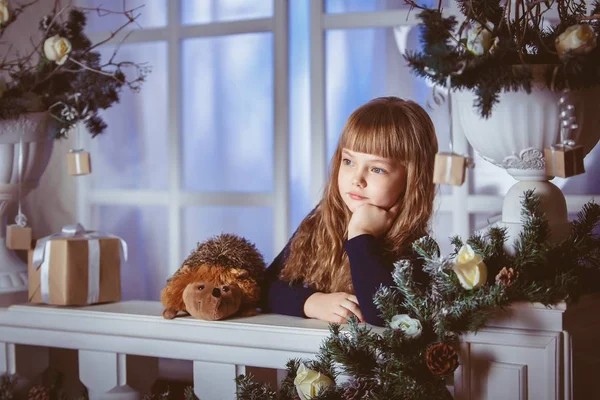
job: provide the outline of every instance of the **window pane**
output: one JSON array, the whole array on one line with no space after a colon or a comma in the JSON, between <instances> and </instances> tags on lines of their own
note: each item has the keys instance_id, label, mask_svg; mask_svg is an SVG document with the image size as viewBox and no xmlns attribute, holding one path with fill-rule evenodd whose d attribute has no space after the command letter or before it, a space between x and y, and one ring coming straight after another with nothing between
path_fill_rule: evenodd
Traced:
<instances>
[{"instance_id":1,"label":"window pane","mask_svg":"<svg viewBox=\"0 0 600 400\"><path fill-rule=\"evenodd\" d=\"M245 238L255 244L267 264L274 258L273 249L273 214L271 209L266 207L224 207L212 206L210 207L190 207L183 210L182 221L183 230L181 254L182 262L196 247L197 243L219 234L224 233L235 234Z\"/></svg>"},{"instance_id":2,"label":"window pane","mask_svg":"<svg viewBox=\"0 0 600 400\"><path fill-rule=\"evenodd\" d=\"M393 9L406 8L404 0L325 0L326 13L336 13L359 12L367 12L389 10Z\"/></svg>"},{"instance_id":3,"label":"window pane","mask_svg":"<svg viewBox=\"0 0 600 400\"><path fill-rule=\"evenodd\" d=\"M289 3L290 26L290 62L289 66L290 94L290 117L289 166L290 180L289 184L291 220L289 235L293 234L302 220L308 213L313 205L310 196L310 87L309 48L310 42L309 27L310 23L309 14L309 1L293 1ZM281 132L277 134L285 134Z\"/></svg>"},{"instance_id":4,"label":"window pane","mask_svg":"<svg viewBox=\"0 0 600 400\"><path fill-rule=\"evenodd\" d=\"M473 213L469 215L470 221L470 227L469 231L472 232L484 230L486 228L490 225L501 220L501 216L502 210L499 210L495 212L483 213Z\"/></svg>"},{"instance_id":5,"label":"window pane","mask_svg":"<svg viewBox=\"0 0 600 400\"><path fill-rule=\"evenodd\" d=\"M143 83L140 93L133 93L127 88L123 88L120 101L101 114L108 126L105 132L90 141L93 172L90 177L94 189L166 189L168 185L168 131L167 46L165 42L127 44L120 47L116 61L131 60L139 62L146 62L153 70L147 77L147 81ZM101 51L103 59L108 59L113 53L115 47L103 47Z\"/></svg>"},{"instance_id":6,"label":"window pane","mask_svg":"<svg viewBox=\"0 0 600 400\"><path fill-rule=\"evenodd\" d=\"M121 264L121 278L122 300L142 299L147 300L160 300L160 290L164 287L167 279L173 271L169 270L168 255L167 217L168 213L166 208L159 206L121 206L91 205L91 218L92 226L85 228L98 230L119 236L127 242L128 248L128 262Z\"/></svg>"},{"instance_id":7,"label":"window pane","mask_svg":"<svg viewBox=\"0 0 600 400\"><path fill-rule=\"evenodd\" d=\"M434 213L431 223L431 235L437 242L440 247L442 255L446 255L453 251L453 247L448 239L456 234L453 229L452 214L449 212L443 212L439 211Z\"/></svg>"},{"instance_id":8,"label":"window pane","mask_svg":"<svg viewBox=\"0 0 600 400\"><path fill-rule=\"evenodd\" d=\"M408 9L409 7L404 0L325 0L325 8L327 13L340 13L363 12L369 12L401 9L403 8ZM423 0L418 2L420 5L432 7L437 7L438 0ZM442 5L446 6L450 0L442 0Z\"/></svg>"},{"instance_id":9,"label":"window pane","mask_svg":"<svg viewBox=\"0 0 600 400\"><path fill-rule=\"evenodd\" d=\"M130 24L128 28L134 29L145 28L157 28L167 26L167 0L152 0L151 2L144 0L110 1L102 0L77 0L76 2L79 6L93 9L100 8L100 12L93 10L87 10L88 23L86 29L89 32L106 32L115 30L128 21L124 15L111 13L106 11L121 12L125 10L132 10L132 17L139 16L136 20L136 23Z\"/></svg>"},{"instance_id":10,"label":"window pane","mask_svg":"<svg viewBox=\"0 0 600 400\"><path fill-rule=\"evenodd\" d=\"M438 138L440 151L448 148L448 112L446 107L427 108L426 104L431 94L431 88L424 80L416 77L409 70L398 48L393 30L385 28L369 29L333 30L326 32L326 108L327 154L329 160L334 153L340 133L347 118L357 107L376 97L385 96L394 96L415 101L425 108L433 120ZM418 45L418 31L412 28L406 35L406 48L415 49ZM448 185L441 185L439 191L444 194L452 190Z\"/></svg>"},{"instance_id":11,"label":"window pane","mask_svg":"<svg viewBox=\"0 0 600 400\"><path fill-rule=\"evenodd\" d=\"M202 24L214 22L248 19L254 19L271 17L273 13L273 0L200 0L181 0L181 19L183 24Z\"/></svg>"},{"instance_id":12,"label":"window pane","mask_svg":"<svg viewBox=\"0 0 600 400\"><path fill-rule=\"evenodd\" d=\"M273 189L273 46L271 33L256 33L214 38L206 38L185 40L182 45L183 75L183 122L182 126L183 182L186 190L196 191L265 192Z\"/></svg>"}]
</instances>

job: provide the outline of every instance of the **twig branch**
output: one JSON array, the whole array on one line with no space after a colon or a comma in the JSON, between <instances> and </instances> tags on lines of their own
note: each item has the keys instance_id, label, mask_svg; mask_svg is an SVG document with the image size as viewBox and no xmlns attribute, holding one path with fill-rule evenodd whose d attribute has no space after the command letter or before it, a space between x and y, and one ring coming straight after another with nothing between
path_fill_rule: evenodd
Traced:
<instances>
[{"instance_id":1,"label":"twig branch","mask_svg":"<svg viewBox=\"0 0 600 400\"><path fill-rule=\"evenodd\" d=\"M576 19L579 21L591 21L600 20L600 14L592 14L594 15L586 16L581 16Z\"/></svg>"}]
</instances>

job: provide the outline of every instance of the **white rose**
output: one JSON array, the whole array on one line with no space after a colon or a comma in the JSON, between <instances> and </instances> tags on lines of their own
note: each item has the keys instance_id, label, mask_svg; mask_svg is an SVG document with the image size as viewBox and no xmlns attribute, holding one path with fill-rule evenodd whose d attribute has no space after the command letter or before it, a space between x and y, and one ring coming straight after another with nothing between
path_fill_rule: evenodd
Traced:
<instances>
[{"instance_id":1,"label":"white rose","mask_svg":"<svg viewBox=\"0 0 600 400\"><path fill-rule=\"evenodd\" d=\"M568 53L578 55L586 54L593 50L596 46L596 36L592 27L588 24L577 24L568 27L565 31L556 38L555 45L558 54L561 58Z\"/></svg>"},{"instance_id":2,"label":"white rose","mask_svg":"<svg viewBox=\"0 0 600 400\"><path fill-rule=\"evenodd\" d=\"M404 335L410 338L418 338L421 334L422 330L422 326L419 320L411 318L408 314L401 314L393 316L390 322L390 327L393 329L398 329L403 331Z\"/></svg>"},{"instance_id":3,"label":"white rose","mask_svg":"<svg viewBox=\"0 0 600 400\"><path fill-rule=\"evenodd\" d=\"M462 246L457 255L455 265L453 269L457 276L461 284L465 289L470 290L478 288L486 282L487 278L487 268L481 255L475 253L473 249L467 244Z\"/></svg>"},{"instance_id":4,"label":"white rose","mask_svg":"<svg viewBox=\"0 0 600 400\"><path fill-rule=\"evenodd\" d=\"M47 59L54 61L59 65L63 65L68 57L68 55L71 51L71 44L69 40L58 35L55 35L45 40L44 45L44 53Z\"/></svg>"},{"instance_id":5,"label":"white rose","mask_svg":"<svg viewBox=\"0 0 600 400\"><path fill-rule=\"evenodd\" d=\"M466 42L467 49L477 56L480 56L484 54L489 50L492 45L492 35L493 25L485 27L478 22L474 21L468 31L467 36L467 44Z\"/></svg>"},{"instance_id":6,"label":"white rose","mask_svg":"<svg viewBox=\"0 0 600 400\"><path fill-rule=\"evenodd\" d=\"M313 370L307 368L304 364L300 364L299 368L298 368L296 377L294 380L294 384L297 390L297 392L301 400L307 400L317 396L320 391L335 384L333 380L327 376Z\"/></svg>"}]
</instances>

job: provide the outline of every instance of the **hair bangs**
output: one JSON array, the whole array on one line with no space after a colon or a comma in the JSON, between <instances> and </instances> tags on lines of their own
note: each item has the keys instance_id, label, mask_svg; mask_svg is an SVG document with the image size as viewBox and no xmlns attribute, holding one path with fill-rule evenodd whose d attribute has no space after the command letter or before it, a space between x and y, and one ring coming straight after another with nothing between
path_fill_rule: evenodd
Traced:
<instances>
[{"instance_id":1,"label":"hair bangs","mask_svg":"<svg viewBox=\"0 0 600 400\"><path fill-rule=\"evenodd\" d=\"M360 108L350 117L345 127L340 140L340 148L346 148L352 151L370 154L385 158L406 159L407 154L406 141L400 139L404 134L401 130L401 125L405 125L409 122L399 121L395 119L393 114L390 109L390 105L375 102L371 102Z\"/></svg>"}]
</instances>

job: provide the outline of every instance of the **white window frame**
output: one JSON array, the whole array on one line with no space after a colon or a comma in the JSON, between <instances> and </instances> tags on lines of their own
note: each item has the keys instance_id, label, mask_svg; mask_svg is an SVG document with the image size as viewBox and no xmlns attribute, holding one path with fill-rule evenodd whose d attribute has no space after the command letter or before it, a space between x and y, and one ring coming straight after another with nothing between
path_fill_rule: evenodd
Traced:
<instances>
[{"instance_id":1,"label":"white window frame","mask_svg":"<svg viewBox=\"0 0 600 400\"><path fill-rule=\"evenodd\" d=\"M273 17L189 25L181 25L180 1L167 0L168 10L167 25L163 27L133 31L127 39L127 44L166 41L168 48L168 128L169 132L168 149L168 189L163 191L135 190L110 190L92 189L90 179L78 179L77 191L78 195L77 207L79 220L89 227L91 222L91 207L97 205L158 205L168 207L168 262L172 273L181 264L182 212L185 207L204 206L248 206L269 207L273 209L273 243L275 252L287 243L290 216L289 203L289 32L288 0L273 0ZM181 155L181 97L182 93L181 70L181 41L185 39L222 36L270 31L273 35L274 113L274 148L273 155L274 175L272 191L259 193L219 192L186 192L182 186L180 165ZM90 35L93 41L107 37L107 32ZM116 36L108 45L119 43L123 36Z\"/></svg>"},{"instance_id":2,"label":"white window frame","mask_svg":"<svg viewBox=\"0 0 600 400\"><path fill-rule=\"evenodd\" d=\"M311 122L311 200L315 204L320 200L327 177L328 163L326 145L326 121L325 43L325 34L327 30L334 29L378 28L393 28L400 25L417 26L420 22L417 17L418 10L401 9L371 12L364 12L333 14L325 12L325 0L310 0L310 80ZM471 234L470 215L477 213L493 214L501 211L504 197L500 195L481 195L472 193L468 174L465 183L461 186L452 186L450 195L438 195L434 209L438 212L452 213L452 232L466 239ZM462 129L455 129L453 133L453 148L456 153L469 154L470 147ZM565 195L569 212L578 212L594 195ZM452 1L444 10L447 15L454 15L459 21L462 17L456 2Z\"/></svg>"}]
</instances>

